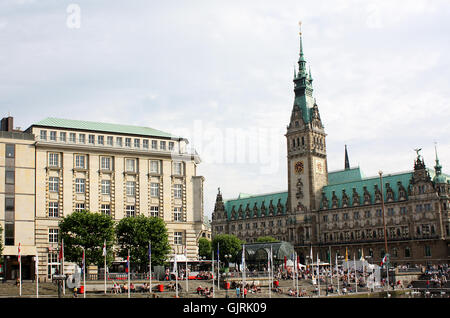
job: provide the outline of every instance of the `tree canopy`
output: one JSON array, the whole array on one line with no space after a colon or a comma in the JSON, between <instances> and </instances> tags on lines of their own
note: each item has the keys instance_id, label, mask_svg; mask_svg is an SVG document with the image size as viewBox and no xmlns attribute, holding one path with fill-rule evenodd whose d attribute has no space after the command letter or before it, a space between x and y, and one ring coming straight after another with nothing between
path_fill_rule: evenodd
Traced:
<instances>
[{"instance_id":1,"label":"tree canopy","mask_svg":"<svg viewBox=\"0 0 450 318\"><path fill-rule=\"evenodd\" d=\"M211 241L203 237L201 237L198 243L199 257L204 257L208 258L211 257Z\"/></svg>"},{"instance_id":2,"label":"tree canopy","mask_svg":"<svg viewBox=\"0 0 450 318\"><path fill-rule=\"evenodd\" d=\"M59 224L61 241L64 240L64 259L71 262L77 263L81 265L82 259L82 247L85 251L86 265L92 265L103 266L104 262L103 249L104 242L106 241L107 251L107 262L109 263L113 261L112 248L115 240L114 229L114 222L111 217L103 214L86 211L76 211L63 218Z\"/></svg>"},{"instance_id":3,"label":"tree canopy","mask_svg":"<svg viewBox=\"0 0 450 318\"><path fill-rule=\"evenodd\" d=\"M224 234L219 234L214 237L212 241L212 247L214 251L214 258L216 258L217 253L217 249L219 246L219 257L220 261L225 262L230 261L225 258L225 255L231 255L231 260L235 259L238 253L242 249L241 245L245 243L234 235Z\"/></svg>"},{"instance_id":4,"label":"tree canopy","mask_svg":"<svg viewBox=\"0 0 450 318\"><path fill-rule=\"evenodd\" d=\"M258 243L277 242L280 241L271 236L261 236L263 237L258 237L256 241Z\"/></svg>"},{"instance_id":5,"label":"tree canopy","mask_svg":"<svg viewBox=\"0 0 450 318\"><path fill-rule=\"evenodd\" d=\"M149 263L148 251L149 243L151 241L152 265L162 265L167 258L171 250L168 238L167 228L164 222L161 218L139 215L135 217L129 217L121 219L116 227L117 242L119 246L118 256L126 258L129 250L131 261L132 263L137 264L142 268L145 268Z\"/></svg>"}]
</instances>

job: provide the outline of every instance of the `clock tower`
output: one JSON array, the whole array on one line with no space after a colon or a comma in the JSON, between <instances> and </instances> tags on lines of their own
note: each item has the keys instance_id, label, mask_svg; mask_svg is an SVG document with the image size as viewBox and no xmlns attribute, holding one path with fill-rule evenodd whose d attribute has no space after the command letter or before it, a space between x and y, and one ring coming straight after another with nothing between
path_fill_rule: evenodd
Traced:
<instances>
[{"instance_id":1,"label":"clock tower","mask_svg":"<svg viewBox=\"0 0 450 318\"><path fill-rule=\"evenodd\" d=\"M327 185L328 181L326 150L326 136L319 112L318 106L313 95L313 91L311 71L310 67L307 69L303 51L302 36L300 31L300 56L298 62L298 71L294 70L294 87L295 97L289 125L286 132L287 144L288 174L288 193L290 213L306 215L296 221L313 219L314 211L319 211L322 188ZM310 227L308 237L313 235Z\"/></svg>"}]
</instances>

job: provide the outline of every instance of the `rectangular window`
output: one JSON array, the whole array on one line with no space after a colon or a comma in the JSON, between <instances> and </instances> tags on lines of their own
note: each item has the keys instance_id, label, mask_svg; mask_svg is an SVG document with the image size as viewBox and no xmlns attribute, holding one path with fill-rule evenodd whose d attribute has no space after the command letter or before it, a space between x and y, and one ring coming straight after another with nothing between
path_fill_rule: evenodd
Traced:
<instances>
[{"instance_id":1,"label":"rectangular window","mask_svg":"<svg viewBox=\"0 0 450 318\"><path fill-rule=\"evenodd\" d=\"M160 150L166 150L166 142L164 141L160 141Z\"/></svg>"},{"instance_id":2,"label":"rectangular window","mask_svg":"<svg viewBox=\"0 0 450 318\"><path fill-rule=\"evenodd\" d=\"M60 132L60 141L62 142L66 142L66 132Z\"/></svg>"},{"instance_id":3,"label":"rectangular window","mask_svg":"<svg viewBox=\"0 0 450 318\"><path fill-rule=\"evenodd\" d=\"M150 186L150 193L151 197L159 197L159 183L151 183Z\"/></svg>"},{"instance_id":4,"label":"rectangular window","mask_svg":"<svg viewBox=\"0 0 450 318\"><path fill-rule=\"evenodd\" d=\"M157 206L150 206L150 216L153 217L159 217L159 207Z\"/></svg>"},{"instance_id":5,"label":"rectangular window","mask_svg":"<svg viewBox=\"0 0 450 318\"><path fill-rule=\"evenodd\" d=\"M111 181L109 180L102 180L101 183L101 194L104 195L110 195L111 183Z\"/></svg>"},{"instance_id":6,"label":"rectangular window","mask_svg":"<svg viewBox=\"0 0 450 318\"><path fill-rule=\"evenodd\" d=\"M174 189L173 187L174 194L174 198L182 198L182 184L174 184Z\"/></svg>"},{"instance_id":7,"label":"rectangular window","mask_svg":"<svg viewBox=\"0 0 450 318\"><path fill-rule=\"evenodd\" d=\"M107 136L107 145L109 146L113 146L113 137L111 136Z\"/></svg>"},{"instance_id":8,"label":"rectangular window","mask_svg":"<svg viewBox=\"0 0 450 318\"><path fill-rule=\"evenodd\" d=\"M109 204L101 204L100 212L105 215L111 216L109 215L111 215L111 211L110 206Z\"/></svg>"},{"instance_id":9,"label":"rectangular window","mask_svg":"<svg viewBox=\"0 0 450 318\"><path fill-rule=\"evenodd\" d=\"M343 219L346 220L348 220L348 213L344 213L343 215Z\"/></svg>"},{"instance_id":10,"label":"rectangular window","mask_svg":"<svg viewBox=\"0 0 450 318\"><path fill-rule=\"evenodd\" d=\"M378 217L382 217L382 209L376 209L376 216Z\"/></svg>"},{"instance_id":11,"label":"rectangular window","mask_svg":"<svg viewBox=\"0 0 450 318\"><path fill-rule=\"evenodd\" d=\"M85 169L86 167L86 156L84 155L75 155L75 168L81 169Z\"/></svg>"},{"instance_id":12,"label":"rectangular window","mask_svg":"<svg viewBox=\"0 0 450 318\"><path fill-rule=\"evenodd\" d=\"M405 207L400 207L400 215L407 215L407 208Z\"/></svg>"},{"instance_id":13,"label":"rectangular window","mask_svg":"<svg viewBox=\"0 0 450 318\"><path fill-rule=\"evenodd\" d=\"M173 149L174 151L174 142L170 142L168 143L169 147L168 145L168 150L172 151Z\"/></svg>"},{"instance_id":14,"label":"rectangular window","mask_svg":"<svg viewBox=\"0 0 450 318\"><path fill-rule=\"evenodd\" d=\"M49 153L49 166L54 167L59 167L59 154L57 153Z\"/></svg>"},{"instance_id":15,"label":"rectangular window","mask_svg":"<svg viewBox=\"0 0 450 318\"><path fill-rule=\"evenodd\" d=\"M183 233L181 232L174 232L174 244L177 245L182 245L183 243Z\"/></svg>"},{"instance_id":16,"label":"rectangular window","mask_svg":"<svg viewBox=\"0 0 450 318\"><path fill-rule=\"evenodd\" d=\"M149 147L149 141L146 139L144 139L143 142L143 147L144 149L148 149Z\"/></svg>"},{"instance_id":17,"label":"rectangular window","mask_svg":"<svg viewBox=\"0 0 450 318\"><path fill-rule=\"evenodd\" d=\"M324 215L323 217L323 221L326 222L328 221L328 215Z\"/></svg>"},{"instance_id":18,"label":"rectangular window","mask_svg":"<svg viewBox=\"0 0 450 318\"><path fill-rule=\"evenodd\" d=\"M86 135L84 134L79 134L79 143L85 144L86 140Z\"/></svg>"},{"instance_id":19,"label":"rectangular window","mask_svg":"<svg viewBox=\"0 0 450 318\"><path fill-rule=\"evenodd\" d=\"M50 139L49 137L50 141L56 141L56 131L50 131Z\"/></svg>"},{"instance_id":20,"label":"rectangular window","mask_svg":"<svg viewBox=\"0 0 450 318\"><path fill-rule=\"evenodd\" d=\"M58 238L59 230L57 229L49 229L49 243L58 243Z\"/></svg>"},{"instance_id":21,"label":"rectangular window","mask_svg":"<svg viewBox=\"0 0 450 318\"><path fill-rule=\"evenodd\" d=\"M14 158L15 156L15 145L13 144L6 144L5 149L6 157L9 158Z\"/></svg>"},{"instance_id":22,"label":"rectangular window","mask_svg":"<svg viewBox=\"0 0 450 318\"><path fill-rule=\"evenodd\" d=\"M175 221L182 221L182 208L180 207L175 207L173 213L174 222Z\"/></svg>"},{"instance_id":23,"label":"rectangular window","mask_svg":"<svg viewBox=\"0 0 450 318\"><path fill-rule=\"evenodd\" d=\"M388 216L394 216L395 214L395 212L393 208L388 208L388 214L387 212Z\"/></svg>"},{"instance_id":24,"label":"rectangular window","mask_svg":"<svg viewBox=\"0 0 450 318\"><path fill-rule=\"evenodd\" d=\"M90 135L89 134L88 139L89 144L95 144L95 135Z\"/></svg>"},{"instance_id":25,"label":"rectangular window","mask_svg":"<svg viewBox=\"0 0 450 318\"><path fill-rule=\"evenodd\" d=\"M338 221L339 219L339 218L338 214L334 214L333 217L333 221Z\"/></svg>"},{"instance_id":26,"label":"rectangular window","mask_svg":"<svg viewBox=\"0 0 450 318\"><path fill-rule=\"evenodd\" d=\"M76 143L76 134L74 133L69 133L69 142L74 143Z\"/></svg>"},{"instance_id":27,"label":"rectangular window","mask_svg":"<svg viewBox=\"0 0 450 318\"><path fill-rule=\"evenodd\" d=\"M127 196L135 196L135 189L136 183L133 181L127 181L126 184L126 192Z\"/></svg>"},{"instance_id":28,"label":"rectangular window","mask_svg":"<svg viewBox=\"0 0 450 318\"><path fill-rule=\"evenodd\" d=\"M126 172L136 172L135 165L135 159L126 159Z\"/></svg>"},{"instance_id":29,"label":"rectangular window","mask_svg":"<svg viewBox=\"0 0 450 318\"><path fill-rule=\"evenodd\" d=\"M126 216L129 217L134 217L135 215L135 206L133 205L127 205L126 208Z\"/></svg>"},{"instance_id":30,"label":"rectangular window","mask_svg":"<svg viewBox=\"0 0 450 318\"><path fill-rule=\"evenodd\" d=\"M75 182L75 187L76 193L85 193L85 179L81 178L77 178Z\"/></svg>"},{"instance_id":31,"label":"rectangular window","mask_svg":"<svg viewBox=\"0 0 450 318\"><path fill-rule=\"evenodd\" d=\"M431 257L431 247L427 245L426 247L425 245L425 256L427 257Z\"/></svg>"},{"instance_id":32,"label":"rectangular window","mask_svg":"<svg viewBox=\"0 0 450 318\"><path fill-rule=\"evenodd\" d=\"M104 145L104 136L99 135L98 138L98 144L100 145Z\"/></svg>"},{"instance_id":33,"label":"rectangular window","mask_svg":"<svg viewBox=\"0 0 450 318\"><path fill-rule=\"evenodd\" d=\"M365 217L367 218L371 218L371 212L372 211L368 210L366 211L365 212Z\"/></svg>"},{"instance_id":34,"label":"rectangular window","mask_svg":"<svg viewBox=\"0 0 450 318\"><path fill-rule=\"evenodd\" d=\"M85 210L85 203L76 203L75 207L75 211L77 212L81 212Z\"/></svg>"},{"instance_id":35,"label":"rectangular window","mask_svg":"<svg viewBox=\"0 0 450 318\"><path fill-rule=\"evenodd\" d=\"M52 192L58 192L59 190L59 178L57 177L49 177L49 191Z\"/></svg>"},{"instance_id":36,"label":"rectangular window","mask_svg":"<svg viewBox=\"0 0 450 318\"><path fill-rule=\"evenodd\" d=\"M112 170L111 167L111 157L101 157L101 170Z\"/></svg>"},{"instance_id":37,"label":"rectangular window","mask_svg":"<svg viewBox=\"0 0 450 318\"><path fill-rule=\"evenodd\" d=\"M159 172L159 169L160 163L161 162L157 161L152 160L151 162L150 160L150 172L156 174L160 173Z\"/></svg>"},{"instance_id":38,"label":"rectangular window","mask_svg":"<svg viewBox=\"0 0 450 318\"><path fill-rule=\"evenodd\" d=\"M9 170L5 171L5 183L8 184L15 184L15 171L7 171Z\"/></svg>"},{"instance_id":39,"label":"rectangular window","mask_svg":"<svg viewBox=\"0 0 450 318\"><path fill-rule=\"evenodd\" d=\"M157 150L157 141L156 140L152 140L151 144L152 146L152 148L153 150Z\"/></svg>"},{"instance_id":40,"label":"rectangular window","mask_svg":"<svg viewBox=\"0 0 450 318\"><path fill-rule=\"evenodd\" d=\"M15 201L14 203L14 198L5 198L5 210L8 211L14 211Z\"/></svg>"},{"instance_id":41,"label":"rectangular window","mask_svg":"<svg viewBox=\"0 0 450 318\"><path fill-rule=\"evenodd\" d=\"M116 143L118 147L122 147L122 137L117 137L116 139Z\"/></svg>"},{"instance_id":42,"label":"rectangular window","mask_svg":"<svg viewBox=\"0 0 450 318\"><path fill-rule=\"evenodd\" d=\"M5 245L7 246L11 246L15 245L15 239L14 241L15 234L15 230L14 223L6 223L5 221Z\"/></svg>"},{"instance_id":43,"label":"rectangular window","mask_svg":"<svg viewBox=\"0 0 450 318\"><path fill-rule=\"evenodd\" d=\"M58 217L59 215L59 206L58 202L49 202L48 211L48 216L51 217Z\"/></svg>"},{"instance_id":44,"label":"rectangular window","mask_svg":"<svg viewBox=\"0 0 450 318\"><path fill-rule=\"evenodd\" d=\"M140 139L134 139L134 147L136 148L140 148Z\"/></svg>"},{"instance_id":45,"label":"rectangular window","mask_svg":"<svg viewBox=\"0 0 450 318\"><path fill-rule=\"evenodd\" d=\"M49 255L48 253L48 264L47 262L48 270L48 278L52 278L52 277L57 271L59 267L60 269L60 263L58 260L58 254L54 253L50 253Z\"/></svg>"},{"instance_id":46,"label":"rectangular window","mask_svg":"<svg viewBox=\"0 0 450 318\"><path fill-rule=\"evenodd\" d=\"M125 138L125 147L131 147L131 138Z\"/></svg>"},{"instance_id":47,"label":"rectangular window","mask_svg":"<svg viewBox=\"0 0 450 318\"><path fill-rule=\"evenodd\" d=\"M47 131L45 130L41 130L40 133L40 139L43 140L47 140Z\"/></svg>"},{"instance_id":48,"label":"rectangular window","mask_svg":"<svg viewBox=\"0 0 450 318\"><path fill-rule=\"evenodd\" d=\"M173 165L173 174L176 175L182 175L182 163L180 162L174 162Z\"/></svg>"},{"instance_id":49,"label":"rectangular window","mask_svg":"<svg viewBox=\"0 0 450 318\"><path fill-rule=\"evenodd\" d=\"M354 212L354 219L357 219L355 220L359 219L359 212Z\"/></svg>"}]
</instances>

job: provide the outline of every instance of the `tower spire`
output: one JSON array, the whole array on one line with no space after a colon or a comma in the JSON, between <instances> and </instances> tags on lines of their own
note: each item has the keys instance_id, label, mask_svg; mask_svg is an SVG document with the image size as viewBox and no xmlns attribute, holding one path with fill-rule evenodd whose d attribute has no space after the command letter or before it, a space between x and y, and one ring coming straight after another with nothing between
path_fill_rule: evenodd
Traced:
<instances>
[{"instance_id":1,"label":"tower spire","mask_svg":"<svg viewBox=\"0 0 450 318\"><path fill-rule=\"evenodd\" d=\"M350 166L348 156L347 145L345 145L345 170L351 169L350 168Z\"/></svg>"}]
</instances>

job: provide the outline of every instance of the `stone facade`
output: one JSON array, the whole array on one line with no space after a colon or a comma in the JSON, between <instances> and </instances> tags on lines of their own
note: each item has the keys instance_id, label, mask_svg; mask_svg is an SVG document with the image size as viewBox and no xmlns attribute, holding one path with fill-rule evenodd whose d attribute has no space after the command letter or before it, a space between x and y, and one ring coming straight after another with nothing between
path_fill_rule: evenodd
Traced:
<instances>
[{"instance_id":1,"label":"stone facade","mask_svg":"<svg viewBox=\"0 0 450 318\"><path fill-rule=\"evenodd\" d=\"M189 152L186 148L187 140L143 127L139 127L54 119L46 119L35 124L20 134L27 137L26 140L7 139L0 138L0 152L5 153L5 144L16 144L16 211L15 239L12 246L8 243L5 247L5 254L17 259L17 243L21 242L23 255L33 256L38 254L40 277L50 278L52 273L59 265L57 254L59 248L58 225L62 218L78 210L88 210L109 215L116 221L138 215L162 217L168 229L169 241L176 253L183 253L186 245L188 259L198 259L198 238L209 237L209 230L204 223L203 198L203 176L197 176L196 169L201 160L196 152ZM4 197L10 195L0 188L0 199L4 205ZM8 218L0 214L3 229ZM1 161L0 173L7 168ZM66 262L67 271L73 267ZM18 215L27 212L26 216Z\"/></svg>"}]
</instances>

